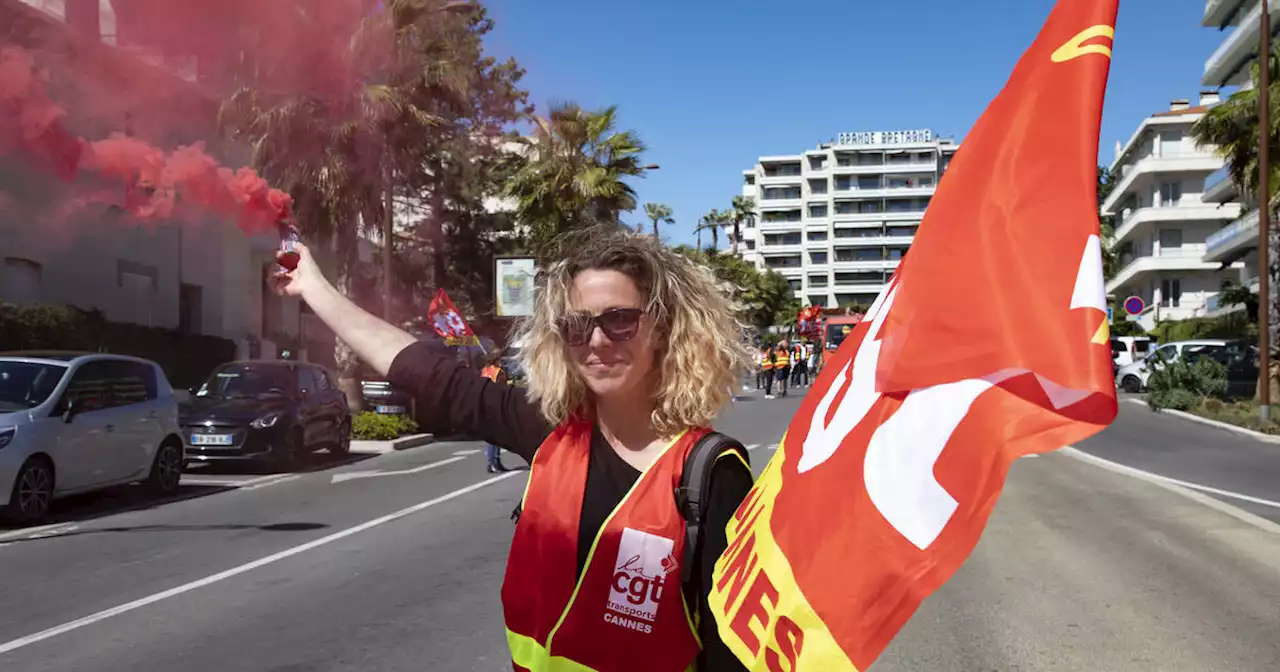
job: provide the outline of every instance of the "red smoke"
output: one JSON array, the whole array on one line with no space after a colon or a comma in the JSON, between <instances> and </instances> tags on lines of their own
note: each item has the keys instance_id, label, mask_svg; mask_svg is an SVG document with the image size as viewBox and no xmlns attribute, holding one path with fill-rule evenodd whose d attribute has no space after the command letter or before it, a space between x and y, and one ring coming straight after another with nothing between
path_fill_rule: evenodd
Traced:
<instances>
[{"instance_id":1,"label":"red smoke","mask_svg":"<svg viewBox=\"0 0 1280 672\"><path fill-rule=\"evenodd\" d=\"M272 188L254 170L245 167L233 172L205 153L203 143L193 143L169 153L143 140L114 132L104 140L88 141L67 131L62 123L67 113L47 96L44 80L30 55L20 47L0 47L0 154L18 153L67 180L82 175L122 185L124 209L143 220L164 220L173 216L177 208L191 206L232 219L249 235L271 230L277 221L291 215L292 198L286 193Z\"/></svg>"}]
</instances>

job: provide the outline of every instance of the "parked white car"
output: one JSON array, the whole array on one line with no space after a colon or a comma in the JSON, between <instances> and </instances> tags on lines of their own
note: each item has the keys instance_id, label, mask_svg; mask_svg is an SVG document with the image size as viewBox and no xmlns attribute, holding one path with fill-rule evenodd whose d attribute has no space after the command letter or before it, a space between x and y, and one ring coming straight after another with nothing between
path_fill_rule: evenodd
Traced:
<instances>
[{"instance_id":1,"label":"parked white car","mask_svg":"<svg viewBox=\"0 0 1280 672\"><path fill-rule=\"evenodd\" d=\"M15 523L28 524L44 518L55 498L140 481L157 494L170 494L178 488L183 466L183 444L179 434L178 405L166 376L158 365L145 359L90 353L23 352L0 354L0 515Z\"/></svg>"},{"instance_id":2,"label":"parked white car","mask_svg":"<svg viewBox=\"0 0 1280 672\"><path fill-rule=\"evenodd\" d=\"M1220 339L1202 339L1176 342L1162 345L1143 358L1121 367L1116 373L1115 382L1118 388L1128 393L1138 393L1145 389L1152 370L1155 366L1181 358L1191 353L1218 348L1227 348L1228 341Z\"/></svg>"}]
</instances>

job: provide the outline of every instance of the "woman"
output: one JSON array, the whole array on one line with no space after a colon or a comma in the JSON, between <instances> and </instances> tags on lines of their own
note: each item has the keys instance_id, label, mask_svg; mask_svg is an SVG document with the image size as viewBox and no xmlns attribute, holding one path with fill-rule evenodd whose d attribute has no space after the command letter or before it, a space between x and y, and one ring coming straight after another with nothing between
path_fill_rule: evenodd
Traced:
<instances>
[{"instance_id":1,"label":"woman","mask_svg":"<svg viewBox=\"0 0 1280 672\"><path fill-rule=\"evenodd\" d=\"M494 350L489 356L486 364L481 371L482 376L492 382L500 385L508 383L507 377L501 366L503 356L501 350ZM501 463L499 447L491 443L486 443L487 473L501 473L509 470Z\"/></svg>"},{"instance_id":2,"label":"woman","mask_svg":"<svg viewBox=\"0 0 1280 672\"><path fill-rule=\"evenodd\" d=\"M685 524L674 501L686 454L728 399L733 378L750 360L731 304L710 272L643 236L611 233L593 238L577 252L539 275L535 312L517 336L529 377L528 398L520 388L493 384L435 355L412 336L364 312L325 281L303 245L297 270L278 276L282 292L299 297L357 353L395 385L414 391L422 407L437 413L431 420L473 433L528 460L532 467L502 589L508 639L516 669L544 670L555 656L594 670L685 670L696 660L698 670L744 670L721 640L707 603L714 563L726 547L726 524L751 487L751 471L737 453L728 450L715 461L705 501L707 512L689 581L671 589L681 579Z\"/></svg>"}]
</instances>

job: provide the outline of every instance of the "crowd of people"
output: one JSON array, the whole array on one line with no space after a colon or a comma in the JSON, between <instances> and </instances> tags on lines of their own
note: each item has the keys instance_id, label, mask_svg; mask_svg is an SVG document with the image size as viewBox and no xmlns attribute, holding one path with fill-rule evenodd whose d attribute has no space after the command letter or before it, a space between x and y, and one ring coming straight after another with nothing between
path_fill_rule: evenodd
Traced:
<instances>
[{"instance_id":1,"label":"crowd of people","mask_svg":"<svg viewBox=\"0 0 1280 672\"><path fill-rule=\"evenodd\" d=\"M787 397L788 387L796 389L809 387L813 377L816 377L818 364L818 351L811 342L804 340L793 344L783 339L774 346L763 346L756 354L757 371L756 390L765 389L765 399L775 399L774 386L778 387L779 396Z\"/></svg>"}]
</instances>

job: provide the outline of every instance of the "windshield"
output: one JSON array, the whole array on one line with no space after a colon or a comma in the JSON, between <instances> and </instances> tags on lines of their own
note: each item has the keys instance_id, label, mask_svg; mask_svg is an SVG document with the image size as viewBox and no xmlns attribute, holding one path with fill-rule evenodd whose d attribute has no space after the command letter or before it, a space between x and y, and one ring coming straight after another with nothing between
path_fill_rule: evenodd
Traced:
<instances>
[{"instance_id":1,"label":"windshield","mask_svg":"<svg viewBox=\"0 0 1280 672\"><path fill-rule=\"evenodd\" d=\"M270 365L237 364L224 366L215 370L197 393L198 397L231 399L236 398L255 398L267 396L288 396L294 387L294 378L291 370L286 366Z\"/></svg>"},{"instance_id":2,"label":"windshield","mask_svg":"<svg viewBox=\"0 0 1280 672\"><path fill-rule=\"evenodd\" d=\"M43 363L34 363L0 360L0 412L9 412L30 409L42 404L53 391L66 370L65 366Z\"/></svg>"},{"instance_id":3,"label":"windshield","mask_svg":"<svg viewBox=\"0 0 1280 672\"><path fill-rule=\"evenodd\" d=\"M838 348L846 337L852 332L856 325L850 324L828 324L826 328L826 337L825 341L827 350L834 350Z\"/></svg>"}]
</instances>

